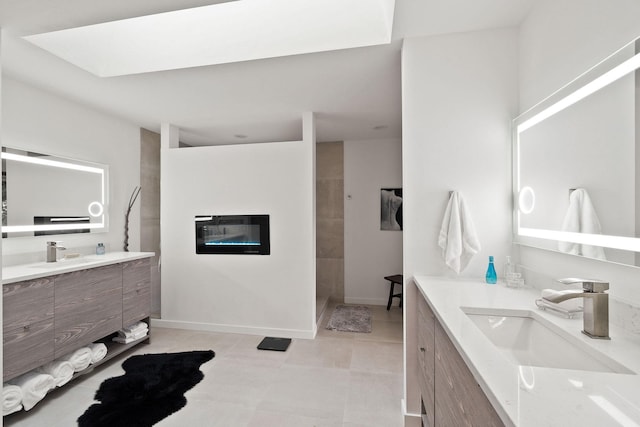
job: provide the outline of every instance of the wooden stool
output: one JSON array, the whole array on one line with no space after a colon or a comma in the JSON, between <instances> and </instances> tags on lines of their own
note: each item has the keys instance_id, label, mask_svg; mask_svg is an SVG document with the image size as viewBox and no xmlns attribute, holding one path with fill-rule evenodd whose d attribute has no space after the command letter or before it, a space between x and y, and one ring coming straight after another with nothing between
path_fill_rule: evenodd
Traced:
<instances>
[{"instance_id":1,"label":"wooden stool","mask_svg":"<svg viewBox=\"0 0 640 427\"><path fill-rule=\"evenodd\" d=\"M393 297L397 297L400 299L399 306L401 309L402 305L402 299L403 293L394 294L394 285L397 284L402 287L403 283L403 275L393 275L384 277L384 279L389 281L390 283L389 297L388 299L387 310L391 310L390 309Z\"/></svg>"}]
</instances>

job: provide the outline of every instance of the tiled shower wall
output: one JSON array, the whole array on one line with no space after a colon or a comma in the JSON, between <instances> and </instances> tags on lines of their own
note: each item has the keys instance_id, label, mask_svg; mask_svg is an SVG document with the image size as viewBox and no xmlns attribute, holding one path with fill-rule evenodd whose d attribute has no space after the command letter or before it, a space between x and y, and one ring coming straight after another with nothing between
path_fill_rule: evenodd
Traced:
<instances>
[{"instance_id":1,"label":"tiled shower wall","mask_svg":"<svg viewBox=\"0 0 640 427\"><path fill-rule=\"evenodd\" d=\"M141 129L140 138L140 181L141 185L140 202L140 228L141 232L140 241L141 251L150 252L155 252L155 256L151 260L151 307L152 317L160 318L160 273L158 267L160 256L160 135L145 129Z\"/></svg>"},{"instance_id":2,"label":"tiled shower wall","mask_svg":"<svg viewBox=\"0 0 640 427\"><path fill-rule=\"evenodd\" d=\"M332 300L344 302L344 163L343 142L326 142L317 144L316 161L316 262L317 266L316 275L316 294L320 297L326 297Z\"/></svg>"}]
</instances>

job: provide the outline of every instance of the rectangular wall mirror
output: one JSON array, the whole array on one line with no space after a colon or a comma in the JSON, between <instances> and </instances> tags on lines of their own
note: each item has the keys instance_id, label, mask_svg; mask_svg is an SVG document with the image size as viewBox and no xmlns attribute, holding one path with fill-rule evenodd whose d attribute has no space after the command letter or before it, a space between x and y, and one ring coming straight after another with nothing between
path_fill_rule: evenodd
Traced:
<instances>
[{"instance_id":1,"label":"rectangular wall mirror","mask_svg":"<svg viewBox=\"0 0 640 427\"><path fill-rule=\"evenodd\" d=\"M12 148L2 147L2 234L4 238L79 233L108 232L108 166L104 165Z\"/></svg>"},{"instance_id":2,"label":"rectangular wall mirror","mask_svg":"<svg viewBox=\"0 0 640 427\"><path fill-rule=\"evenodd\" d=\"M637 237L640 228L639 211L636 206L639 201L640 169L636 166L640 158L640 126L640 88L638 42L634 40L514 120L514 232L516 242L571 254L631 265L637 265L635 253L640 251L640 241Z\"/></svg>"}]
</instances>

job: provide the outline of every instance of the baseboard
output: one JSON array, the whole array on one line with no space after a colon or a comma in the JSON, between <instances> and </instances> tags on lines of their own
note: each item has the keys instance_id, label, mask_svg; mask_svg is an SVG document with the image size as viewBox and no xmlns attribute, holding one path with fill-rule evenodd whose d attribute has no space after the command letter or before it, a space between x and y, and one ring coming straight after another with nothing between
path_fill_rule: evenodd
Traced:
<instances>
[{"instance_id":1,"label":"baseboard","mask_svg":"<svg viewBox=\"0 0 640 427\"><path fill-rule=\"evenodd\" d=\"M371 305L386 306L388 302L388 299L370 298L357 298L345 297L343 301L347 304L356 304ZM397 305L397 300L394 300L396 305Z\"/></svg>"},{"instance_id":2,"label":"baseboard","mask_svg":"<svg viewBox=\"0 0 640 427\"><path fill-rule=\"evenodd\" d=\"M151 326L154 327L214 332L233 333L250 335L269 336L287 338L292 338L311 339L315 338L317 327L315 324L311 330L299 330L272 328L266 328L245 326L221 324L217 324L194 322L159 319L151 319Z\"/></svg>"}]
</instances>

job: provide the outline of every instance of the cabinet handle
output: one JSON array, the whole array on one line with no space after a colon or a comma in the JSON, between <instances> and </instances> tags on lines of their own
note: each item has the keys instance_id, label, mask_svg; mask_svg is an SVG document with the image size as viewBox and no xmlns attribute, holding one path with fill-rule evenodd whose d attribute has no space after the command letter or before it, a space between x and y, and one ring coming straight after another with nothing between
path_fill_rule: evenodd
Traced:
<instances>
[{"instance_id":1,"label":"cabinet handle","mask_svg":"<svg viewBox=\"0 0 640 427\"><path fill-rule=\"evenodd\" d=\"M30 325L25 325L23 328L24 331L29 331L30 329Z\"/></svg>"},{"instance_id":2,"label":"cabinet handle","mask_svg":"<svg viewBox=\"0 0 640 427\"><path fill-rule=\"evenodd\" d=\"M420 347L419 349L421 352L425 352L426 351L424 347Z\"/></svg>"}]
</instances>

